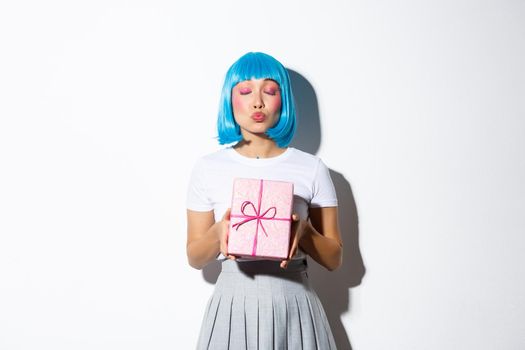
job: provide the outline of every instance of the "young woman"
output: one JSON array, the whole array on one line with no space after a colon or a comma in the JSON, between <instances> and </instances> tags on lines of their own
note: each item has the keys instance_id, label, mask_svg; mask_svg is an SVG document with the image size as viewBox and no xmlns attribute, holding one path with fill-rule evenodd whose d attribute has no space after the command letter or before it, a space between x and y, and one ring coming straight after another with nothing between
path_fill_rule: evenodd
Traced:
<instances>
[{"instance_id":1,"label":"young woman","mask_svg":"<svg viewBox=\"0 0 525 350\"><path fill-rule=\"evenodd\" d=\"M198 269L219 258L222 266L214 291L206 309L197 348L205 349L335 349L335 343L321 303L308 282L306 254L330 271L340 266L342 258L342 243L338 225L336 193L327 168L319 158L288 146L293 137L296 125L294 102L288 74L283 65L271 56L263 53L247 53L234 63L227 72L223 87L217 126L220 144L234 144L198 160L193 170L187 196L187 217L188 225L187 252L190 265ZM294 183L294 198L291 230L292 236L288 259L281 261L241 259L228 255L228 233L233 180L235 177L286 181Z\"/></svg>"}]
</instances>

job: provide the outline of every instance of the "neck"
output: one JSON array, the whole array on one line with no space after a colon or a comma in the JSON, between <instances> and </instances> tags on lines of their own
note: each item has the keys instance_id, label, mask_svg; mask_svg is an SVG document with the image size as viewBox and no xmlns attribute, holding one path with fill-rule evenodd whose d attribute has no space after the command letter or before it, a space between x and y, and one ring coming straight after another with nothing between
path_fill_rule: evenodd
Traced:
<instances>
[{"instance_id":1,"label":"neck","mask_svg":"<svg viewBox=\"0 0 525 350\"><path fill-rule=\"evenodd\" d=\"M275 157L283 153L287 149L278 147L276 143L272 140L268 138L253 138L249 140L243 140L238 143L233 148L242 155L246 157L253 158L268 158Z\"/></svg>"}]
</instances>

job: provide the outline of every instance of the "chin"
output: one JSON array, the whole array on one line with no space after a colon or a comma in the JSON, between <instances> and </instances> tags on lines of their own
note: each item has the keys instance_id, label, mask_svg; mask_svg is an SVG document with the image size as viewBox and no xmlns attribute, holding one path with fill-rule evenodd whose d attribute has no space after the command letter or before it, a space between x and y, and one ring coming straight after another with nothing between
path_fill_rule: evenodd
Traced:
<instances>
[{"instance_id":1,"label":"chin","mask_svg":"<svg viewBox=\"0 0 525 350\"><path fill-rule=\"evenodd\" d=\"M252 135L254 136L267 138L268 136L265 134L266 130L266 128L264 131L256 130L251 130L245 129L246 134Z\"/></svg>"},{"instance_id":2,"label":"chin","mask_svg":"<svg viewBox=\"0 0 525 350\"><path fill-rule=\"evenodd\" d=\"M254 127L254 126L247 128L245 128L245 130L251 133L256 134L262 134L266 132L269 128L268 126L263 125L259 125Z\"/></svg>"}]
</instances>

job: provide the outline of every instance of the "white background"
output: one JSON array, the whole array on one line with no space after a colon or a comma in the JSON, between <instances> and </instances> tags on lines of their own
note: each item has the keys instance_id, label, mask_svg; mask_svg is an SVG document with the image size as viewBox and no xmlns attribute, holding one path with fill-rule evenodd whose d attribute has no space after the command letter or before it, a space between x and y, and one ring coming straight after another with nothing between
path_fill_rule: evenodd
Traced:
<instances>
[{"instance_id":1,"label":"white background","mask_svg":"<svg viewBox=\"0 0 525 350\"><path fill-rule=\"evenodd\" d=\"M212 290L213 271L203 272L188 267L185 254L185 193L190 169L198 156L217 150L215 120L222 79L229 65L248 50L271 53L295 73L299 101L303 101L303 133L296 145L318 154L332 170L340 198L346 252L344 268L332 274L313 268L315 277L341 349L525 349L525 67L525 3L521 1L430 0L426 1L269 1L263 2L235 1L21 1L1 2L0 17L0 349L193 349L206 302Z\"/></svg>"}]
</instances>

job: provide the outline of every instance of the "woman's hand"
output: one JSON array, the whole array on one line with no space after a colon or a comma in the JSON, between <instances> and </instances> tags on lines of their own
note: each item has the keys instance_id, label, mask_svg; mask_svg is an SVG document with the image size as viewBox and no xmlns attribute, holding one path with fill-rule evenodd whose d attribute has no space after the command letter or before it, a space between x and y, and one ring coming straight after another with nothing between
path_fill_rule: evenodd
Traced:
<instances>
[{"instance_id":1,"label":"woman's hand","mask_svg":"<svg viewBox=\"0 0 525 350\"><path fill-rule=\"evenodd\" d=\"M229 232L230 220L231 208L228 208L222 218L218 225L217 233L220 244L220 251L227 259L235 260L235 256L228 254L228 236Z\"/></svg>"},{"instance_id":2,"label":"woman's hand","mask_svg":"<svg viewBox=\"0 0 525 350\"><path fill-rule=\"evenodd\" d=\"M227 254L228 246L228 235L230 220L230 209L227 209L221 220L215 221L214 213L212 210L205 212L187 210L187 220L188 224L187 231L187 251L188 261L191 266L197 269L201 269L210 262L216 259L218 254L222 253L226 258L235 259L235 257Z\"/></svg>"},{"instance_id":3,"label":"woman's hand","mask_svg":"<svg viewBox=\"0 0 525 350\"><path fill-rule=\"evenodd\" d=\"M292 242L288 256L287 260L282 260L280 266L283 269L287 267L290 261L296 254L299 247L299 243L306 233L306 229L309 224L306 220L301 220L295 212L293 215L292 213L291 236L291 242Z\"/></svg>"}]
</instances>

